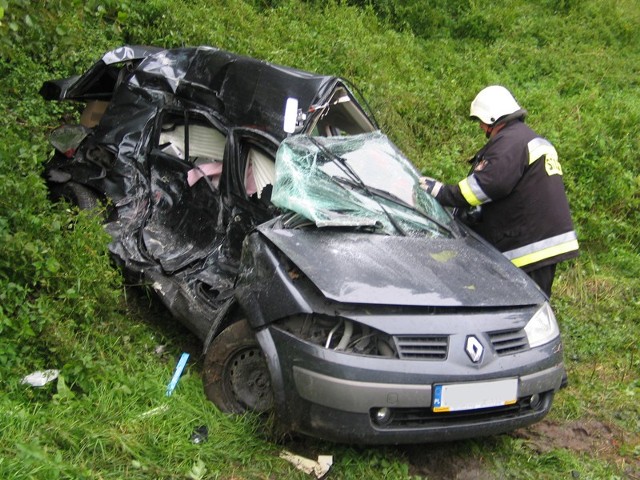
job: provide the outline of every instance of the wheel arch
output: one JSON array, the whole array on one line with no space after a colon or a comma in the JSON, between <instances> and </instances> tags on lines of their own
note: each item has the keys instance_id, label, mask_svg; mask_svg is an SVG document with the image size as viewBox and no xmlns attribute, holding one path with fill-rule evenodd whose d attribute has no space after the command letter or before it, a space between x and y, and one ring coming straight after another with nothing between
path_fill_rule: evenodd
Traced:
<instances>
[{"instance_id":1,"label":"wheel arch","mask_svg":"<svg viewBox=\"0 0 640 480\"><path fill-rule=\"evenodd\" d=\"M217 328L216 334L210 339L208 339L203 352L205 358L214 344L214 340L222 334L229 327L237 323L246 322L253 335L256 342L263 354L270 377L274 405L273 406L273 412L279 425L289 431L288 425L289 423L286 417L281 414L285 411L286 397L284 385L284 378L278 352L272 337L266 327L255 329L247 318L246 313L243 309L237 302L233 302L221 320Z\"/></svg>"}]
</instances>

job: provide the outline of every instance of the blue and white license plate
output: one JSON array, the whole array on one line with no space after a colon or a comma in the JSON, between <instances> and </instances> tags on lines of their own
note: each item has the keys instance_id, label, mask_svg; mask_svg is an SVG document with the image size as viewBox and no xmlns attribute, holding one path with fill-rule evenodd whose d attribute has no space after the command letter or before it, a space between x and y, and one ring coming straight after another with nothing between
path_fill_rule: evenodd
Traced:
<instances>
[{"instance_id":1,"label":"blue and white license plate","mask_svg":"<svg viewBox=\"0 0 640 480\"><path fill-rule=\"evenodd\" d=\"M438 384L434 385L433 393L432 410L435 412L445 412L480 409L515 404L517 401L518 378L500 379L499 380L480 382L449 384Z\"/></svg>"}]
</instances>

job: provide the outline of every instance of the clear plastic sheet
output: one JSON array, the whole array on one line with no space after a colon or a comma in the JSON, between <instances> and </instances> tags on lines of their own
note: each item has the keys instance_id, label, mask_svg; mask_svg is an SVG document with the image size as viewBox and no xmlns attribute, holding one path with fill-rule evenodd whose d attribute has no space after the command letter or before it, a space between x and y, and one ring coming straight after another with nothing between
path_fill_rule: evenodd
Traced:
<instances>
[{"instance_id":1,"label":"clear plastic sheet","mask_svg":"<svg viewBox=\"0 0 640 480\"><path fill-rule=\"evenodd\" d=\"M272 198L272 202L280 208L293 211L312 221L319 227L368 227L381 234L418 236L423 235L438 236L447 235L446 230L437 225L450 225L451 217L434 199L419 187L419 173L383 133L376 132L359 135L338 137L312 137L300 135L285 139L278 150L276 162L276 179Z\"/></svg>"}]
</instances>

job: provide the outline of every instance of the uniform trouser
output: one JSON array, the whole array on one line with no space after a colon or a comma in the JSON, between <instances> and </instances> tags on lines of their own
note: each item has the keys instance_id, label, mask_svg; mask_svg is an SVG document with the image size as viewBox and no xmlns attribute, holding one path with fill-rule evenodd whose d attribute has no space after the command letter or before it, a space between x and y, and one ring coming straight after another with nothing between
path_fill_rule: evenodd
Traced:
<instances>
[{"instance_id":1,"label":"uniform trouser","mask_svg":"<svg viewBox=\"0 0 640 480\"><path fill-rule=\"evenodd\" d=\"M551 297L552 284L553 284L556 268L556 263L551 265L546 266L530 271L526 272L538 285L549 298Z\"/></svg>"}]
</instances>

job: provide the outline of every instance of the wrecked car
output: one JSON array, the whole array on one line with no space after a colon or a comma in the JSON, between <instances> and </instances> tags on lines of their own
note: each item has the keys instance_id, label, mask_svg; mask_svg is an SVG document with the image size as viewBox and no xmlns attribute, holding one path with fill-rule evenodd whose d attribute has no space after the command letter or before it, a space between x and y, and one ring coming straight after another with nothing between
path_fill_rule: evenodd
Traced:
<instances>
[{"instance_id":1,"label":"wrecked car","mask_svg":"<svg viewBox=\"0 0 640 480\"><path fill-rule=\"evenodd\" d=\"M126 274L140 279L156 292L168 310L203 342L203 376L205 393L224 413L272 412L280 429L334 441L363 444L390 444L444 441L505 432L537 422L548 413L565 374L559 328L547 298L528 277L419 188L419 173L378 127L343 79L309 73L207 47L163 49L130 45L107 53L81 76L46 82L40 92L46 100L75 100L85 105L79 124L62 126L50 135L56 154L46 163L44 175L53 199L66 199L88 209L103 201L106 211L105 226L112 238L110 252Z\"/></svg>"}]
</instances>

